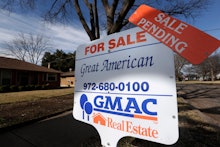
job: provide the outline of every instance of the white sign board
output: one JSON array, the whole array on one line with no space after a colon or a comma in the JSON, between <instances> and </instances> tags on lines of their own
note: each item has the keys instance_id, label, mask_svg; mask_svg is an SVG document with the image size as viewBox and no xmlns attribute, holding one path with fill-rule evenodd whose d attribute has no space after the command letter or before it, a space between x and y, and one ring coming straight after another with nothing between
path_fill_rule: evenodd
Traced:
<instances>
[{"instance_id":1,"label":"white sign board","mask_svg":"<svg viewBox=\"0 0 220 147\"><path fill-rule=\"evenodd\" d=\"M130 136L169 145L175 143L178 138L178 119L177 104L173 52L164 45L153 38L139 28L135 28L126 31L108 36L102 39L98 40L79 46L76 52L76 66L75 75L76 79L74 101L73 114L74 118L81 121L89 124L95 127L100 135L102 146L117 146L117 142L123 137Z\"/></svg>"}]
</instances>

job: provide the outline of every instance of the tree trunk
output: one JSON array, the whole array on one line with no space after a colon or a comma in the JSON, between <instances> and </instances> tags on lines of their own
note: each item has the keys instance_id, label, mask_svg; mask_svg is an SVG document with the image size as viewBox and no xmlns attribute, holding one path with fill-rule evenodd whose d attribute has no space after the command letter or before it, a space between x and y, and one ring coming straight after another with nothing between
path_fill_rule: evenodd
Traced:
<instances>
[{"instance_id":1,"label":"tree trunk","mask_svg":"<svg viewBox=\"0 0 220 147\"><path fill-rule=\"evenodd\" d=\"M78 0L74 0L74 6L79 18L79 19L88 35L90 39L90 40L94 40L97 39L94 33L93 31L92 33L92 29L90 30L89 26L88 26L84 17L80 8ZM91 16L91 10L90 12L90 18ZM92 19L91 17L90 20Z\"/></svg>"},{"instance_id":2,"label":"tree trunk","mask_svg":"<svg viewBox=\"0 0 220 147\"><path fill-rule=\"evenodd\" d=\"M118 32L122 29L122 27L126 25L128 22L125 18L128 12L131 8L133 5L135 1L136 0L128 0L130 1L124 0L122 8L120 11L118 16L116 20L114 20L115 16L115 13L119 0L114 0L111 6L109 6L108 1L109 0L102 0L103 5L106 13L107 19L107 33L108 35L113 33Z\"/></svg>"},{"instance_id":3,"label":"tree trunk","mask_svg":"<svg viewBox=\"0 0 220 147\"><path fill-rule=\"evenodd\" d=\"M213 71L213 68L211 68L210 71L211 81L214 81L215 79Z\"/></svg>"}]
</instances>

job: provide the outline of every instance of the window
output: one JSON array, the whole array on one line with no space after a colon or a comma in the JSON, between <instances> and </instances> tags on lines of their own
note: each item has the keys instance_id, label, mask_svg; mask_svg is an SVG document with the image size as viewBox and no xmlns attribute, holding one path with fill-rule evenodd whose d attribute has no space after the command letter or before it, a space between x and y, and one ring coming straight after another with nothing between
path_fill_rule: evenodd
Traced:
<instances>
[{"instance_id":1,"label":"window","mask_svg":"<svg viewBox=\"0 0 220 147\"><path fill-rule=\"evenodd\" d=\"M0 76L1 82L0 80L1 85L10 85L11 83L12 76L12 72L9 70L2 70L1 73L1 78Z\"/></svg>"},{"instance_id":2,"label":"window","mask_svg":"<svg viewBox=\"0 0 220 147\"><path fill-rule=\"evenodd\" d=\"M22 86L30 84L29 83L29 73L25 71L19 71L18 74L17 78L18 80L19 85L23 85Z\"/></svg>"},{"instance_id":3,"label":"window","mask_svg":"<svg viewBox=\"0 0 220 147\"><path fill-rule=\"evenodd\" d=\"M47 74L43 73L42 76L42 81L47 81Z\"/></svg>"},{"instance_id":4,"label":"window","mask_svg":"<svg viewBox=\"0 0 220 147\"><path fill-rule=\"evenodd\" d=\"M57 81L57 74L55 74L49 73L51 74L47 74L47 81Z\"/></svg>"}]
</instances>

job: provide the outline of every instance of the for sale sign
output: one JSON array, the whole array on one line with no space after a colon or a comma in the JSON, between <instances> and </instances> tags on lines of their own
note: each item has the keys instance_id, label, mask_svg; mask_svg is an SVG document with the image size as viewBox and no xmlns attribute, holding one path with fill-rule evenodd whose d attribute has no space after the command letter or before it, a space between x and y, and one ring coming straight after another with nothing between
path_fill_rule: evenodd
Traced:
<instances>
[{"instance_id":1,"label":"for sale sign","mask_svg":"<svg viewBox=\"0 0 220 147\"><path fill-rule=\"evenodd\" d=\"M150 34L155 38L189 61L194 64L199 64L205 59L220 46L220 41L217 39L199 30L194 27L170 16L160 11L146 5L142 5L130 16L129 21L133 23L141 28Z\"/></svg>"},{"instance_id":2,"label":"for sale sign","mask_svg":"<svg viewBox=\"0 0 220 147\"><path fill-rule=\"evenodd\" d=\"M76 79L73 114L74 118L83 122L90 124L96 128L100 135L102 145L107 146L116 146L118 141L123 137L130 136L164 144L172 144L176 142L178 138L178 120L175 77L174 70L174 61L172 51L145 32L139 28L135 28L126 31L108 36L102 39L98 40L79 46L76 52L76 68L75 73Z\"/></svg>"}]
</instances>

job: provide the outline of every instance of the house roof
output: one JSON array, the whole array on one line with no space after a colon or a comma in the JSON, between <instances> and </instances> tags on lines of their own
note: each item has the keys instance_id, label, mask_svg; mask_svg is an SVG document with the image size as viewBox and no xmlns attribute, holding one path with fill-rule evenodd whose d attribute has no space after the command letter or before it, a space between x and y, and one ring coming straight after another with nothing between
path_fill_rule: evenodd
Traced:
<instances>
[{"instance_id":1,"label":"house roof","mask_svg":"<svg viewBox=\"0 0 220 147\"><path fill-rule=\"evenodd\" d=\"M0 68L5 69L23 70L28 71L36 71L41 72L56 73L60 73L62 72L53 69L49 69L45 67L36 65L28 62L23 61L16 59L8 58L4 57L0 57Z\"/></svg>"},{"instance_id":2,"label":"house roof","mask_svg":"<svg viewBox=\"0 0 220 147\"><path fill-rule=\"evenodd\" d=\"M70 71L72 72L65 72L61 74L61 77L74 77L75 75L74 71Z\"/></svg>"}]
</instances>

